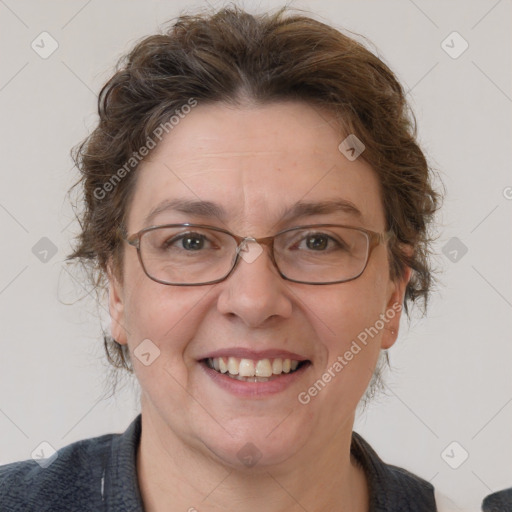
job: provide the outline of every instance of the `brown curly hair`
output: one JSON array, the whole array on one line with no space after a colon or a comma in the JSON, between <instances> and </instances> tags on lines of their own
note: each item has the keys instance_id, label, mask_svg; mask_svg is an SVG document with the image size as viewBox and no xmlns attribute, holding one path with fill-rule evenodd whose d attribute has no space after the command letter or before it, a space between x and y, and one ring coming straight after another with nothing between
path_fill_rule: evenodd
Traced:
<instances>
[{"instance_id":1,"label":"brown curly hair","mask_svg":"<svg viewBox=\"0 0 512 512\"><path fill-rule=\"evenodd\" d=\"M248 99L257 104L288 100L297 100L327 110L338 118L343 132L356 134L366 147L362 157L373 167L380 181L387 225L394 235L389 244L391 277L399 278L407 265L414 271L406 290L405 306L420 299L425 308L432 279L428 225L438 205L439 198L432 186L432 172L416 140L416 124L402 87L386 64L356 40L323 23L285 7L273 13L256 16L231 6L220 11L180 16L165 33L144 38L119 62L115 73L102 88L98 101L99 122L95 130L71 153L82 177L73 187L79 185L84 208L78 215L81 228L74 251L66 258L84 264L95 291L107 289L107 265L110 261L116 276L122 283L122 244L117 231L124 226L137 175L135 165L133 171L119 174L120 170L148 140L157 128L193 98L200 104L216 101L242 106ZM108 359L117 368L132 370L127 350L105 333L104 343ZM403 250L403 243L413 248L413 252Z\"/></svg>"}]
</instances>

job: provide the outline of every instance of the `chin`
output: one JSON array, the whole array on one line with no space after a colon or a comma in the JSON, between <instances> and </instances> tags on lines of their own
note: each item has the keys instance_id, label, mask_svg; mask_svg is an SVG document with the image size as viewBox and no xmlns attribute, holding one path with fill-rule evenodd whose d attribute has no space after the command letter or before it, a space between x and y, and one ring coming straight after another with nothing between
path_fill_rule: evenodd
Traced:
<instances>
[{"instance_id":1,"label":"chin","mask_svg":"<svg viewBox=\"0 0 512 512\"><path fill-rule=\"evenodd\" d=\"M268 435L276 425L273 421L273 426L267 430L253 427L241 428L238 434L231 436L227 433L223 438L209 441L203 439L204 443L216 457L224 464L238 470L246 469L253 471L285 463L299 451L304 443L294 436L290 436L289 428L279 436Z\"/></svg>"}]
</instances>

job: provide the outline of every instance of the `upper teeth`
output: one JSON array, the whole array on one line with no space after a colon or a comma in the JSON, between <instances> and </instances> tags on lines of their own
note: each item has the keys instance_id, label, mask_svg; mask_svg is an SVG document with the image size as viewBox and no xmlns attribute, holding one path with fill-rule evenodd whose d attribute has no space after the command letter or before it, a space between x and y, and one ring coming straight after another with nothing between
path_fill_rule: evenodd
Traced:
<instances>
[{"instance_id":1,"label":"upper teeth","mask_svg":"<svg viewBox=\"0 0 512 512\"><path fill-rule=\"evenodd\" d=\"M270 377L274 374L288 373L296 369L300 362L296 360L278 358L272 359L266 359L256 360L232 357L225 358L220 356L219 358L209 358L208 362L214 369L223 373L229 372L232 375L238 375L242 377L250 377L254 376L263 377Z\"/></svg>"}]
</instances>

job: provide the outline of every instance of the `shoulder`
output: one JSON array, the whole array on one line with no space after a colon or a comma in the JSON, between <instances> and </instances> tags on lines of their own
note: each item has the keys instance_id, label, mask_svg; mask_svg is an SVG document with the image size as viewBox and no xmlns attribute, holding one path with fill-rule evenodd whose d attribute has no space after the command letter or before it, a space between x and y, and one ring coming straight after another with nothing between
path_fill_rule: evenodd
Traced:
<instances>
[{"instance_id":1,"label":"shoulder","mask_svg":"<svg viewBox=\"0 0 512 512\"><path fill-rule=\"evenodd\" d=\"M22 461L0 466L0 510L12 512L49 511L90 510L93 503L101 503L102 493L100 483L111 454L113 441L122 434L109 434L76 442L59 449L54 455L46 459Z\"/></svg>"},{"instance_id":2,"label":"shoulder","mask_svg":"<svg viewBox=\"0 0 512 512\"><path fill-rule=\"evenodd\" d=\"M364 470L367 477L369 487L371 510L392 510L396 512L436 512L436 503L433 485L420 477L400 467L385 463L365 440L357 433L353 431L351 450L352 454Z\"/></svg>"},{"instance_id":3,"label":"shoulder","mask_svg":"<svg viewBox=\"0 0 512 512\"><path fill-rule=\"evenodd\" d=\"M483 500L482 507L483 512L509 512L512 508L512 488L509 488L489 495Z\"/></svg>"}]
</instances>

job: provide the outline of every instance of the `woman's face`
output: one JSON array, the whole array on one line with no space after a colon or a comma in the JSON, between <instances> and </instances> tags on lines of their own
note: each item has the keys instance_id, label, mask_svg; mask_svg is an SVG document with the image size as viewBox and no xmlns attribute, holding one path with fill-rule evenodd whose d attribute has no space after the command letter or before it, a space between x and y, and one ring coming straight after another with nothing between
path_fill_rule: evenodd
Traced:
<instances>
[{"instance_id":1,"label":"woman's face","mask_svg":"<svg viewBox=\"0 0 512 512\"><path fill-rule=\"evenodd\" d=\"M146 277L134 247L124 245L123 286L111 279L110 300L113 336L119 343L128 344L135 371L142 389L142 411L158 428L161 436L225 464L241 467L252 455L260 466L295 462L318 456L321 449L351 432L356 407L370 380L381 349L391 347L396 337L405 282L391 281L386 245L376 246L361 277L346 283L314 286L287 281L280 277L265 247L261 254L241 260L233 273L223 283L185 287L163 285ZM169 133L140 166L127 224L129 235L151 225L192 222L220 227L242 236L265 237L289 227L324 223L345 224L379 232L386 230L378 179L369 165L360 158L350 162L338 148L343 139L331 117L303 103L282 103L240 109L219 104L198 105ZM240 382L207 368L203 359L219 353L257 360L287 357L310 361L293 374L277 376L272 382ZM162 201L178 199L213 203L225 213L222 219L203 208L189 213L171 209L163 210L148 222L143 219ZM299 216L287 215L298 202L311 204L342 199L348 206L331 210L302 209ZM138 357L133 353L145 339Z\"/></svg>"}]
</instances>

